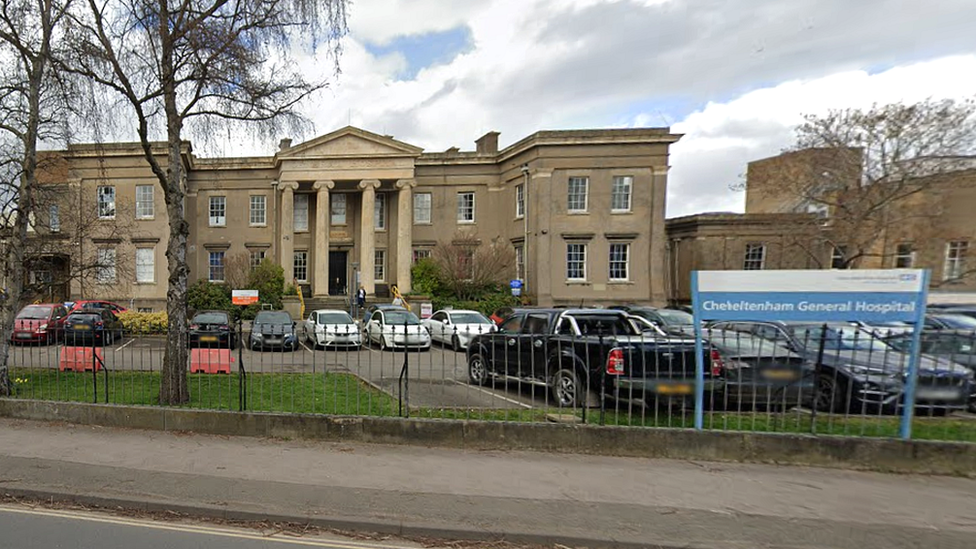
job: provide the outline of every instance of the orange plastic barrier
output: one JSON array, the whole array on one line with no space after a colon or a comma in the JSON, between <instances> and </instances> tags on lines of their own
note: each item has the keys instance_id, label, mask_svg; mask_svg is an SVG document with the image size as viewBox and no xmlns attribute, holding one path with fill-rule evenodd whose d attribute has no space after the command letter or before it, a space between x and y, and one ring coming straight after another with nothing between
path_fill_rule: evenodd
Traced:
<instances>
[{"instance_id":1,"label":"orange plastic barrier","mask_svg":"<svg viewBox=\"0 0 976 549\"><path fill-rule=\"evenodd\" d=\"M78 372L91 371L93 367L93 349L90 347L66 347L62 348L60 356L59 365L60 371L74 371ZM102 348L95 348L94 353L99 359L103 359ZM101 364L96 361L94 365L95 371L101 371Z\"/></svg>"},{"instance_id":2,"label":"orange plastic barrier","mask_svg":"<svg viewBox=\"0 0 976 549\"><path fill-rule=\"evenodd\" d=\"M225 373L229 374L231 371L231 365L234 361L230 349L205 349L195 348L191 350L191 356L190 373L203 373L214 374Z\"/></svg>"}]
</instances>

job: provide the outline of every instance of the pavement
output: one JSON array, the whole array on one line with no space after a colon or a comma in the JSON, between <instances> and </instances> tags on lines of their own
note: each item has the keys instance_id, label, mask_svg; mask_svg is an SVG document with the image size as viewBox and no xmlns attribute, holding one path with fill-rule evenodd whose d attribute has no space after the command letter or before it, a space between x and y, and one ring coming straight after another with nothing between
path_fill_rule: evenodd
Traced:
<instances>
[{"instance_id":1,"label":"pavement","mask_svg":"<svg viewBox=\"0 0 976 549\"><path fill-rule=\"evenodd\" d=\"M976 480L944 477L889 475L824 469L721 463L709 463L521 452L486 452L412 447L226 437L141 431L0 419L0 493L138 509L170 509L200 516L305 522L324 527L452 539L493 539L573 546L606 547L837 549L968 548L976 547Z\"/></svg>"}]
</instances>

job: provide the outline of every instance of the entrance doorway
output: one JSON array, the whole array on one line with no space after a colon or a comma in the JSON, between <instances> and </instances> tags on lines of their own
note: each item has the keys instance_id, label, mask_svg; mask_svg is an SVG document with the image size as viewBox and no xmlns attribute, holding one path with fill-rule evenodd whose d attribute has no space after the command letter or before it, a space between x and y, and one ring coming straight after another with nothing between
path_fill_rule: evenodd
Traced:
<instances>
[{"instance_id":1,"label":"entrance doorway","mask_svg":"<svg viewBox=\"0 0 976 549\"><path fill-rule=\"evenodd\" d=\"M343 296L348 293L347 280L347 263L348 251L329 251L329 284L328 289L329 295L338 296Z\"/></svg>"}]
</instances>

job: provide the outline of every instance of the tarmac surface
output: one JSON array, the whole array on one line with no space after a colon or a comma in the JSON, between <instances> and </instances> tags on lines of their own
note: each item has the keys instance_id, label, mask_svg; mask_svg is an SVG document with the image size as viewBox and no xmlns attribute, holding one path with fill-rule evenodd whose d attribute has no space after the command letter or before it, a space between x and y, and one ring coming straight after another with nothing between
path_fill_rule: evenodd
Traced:
<instances>
[{"instance_id":1,"label":"tarmac surface","mask_svg":"<svg viewBox=\"0 0 976 549\"><path fill-rule=\"evenodd\" d=\"M892 475L809 468L620 458L521 452L483 452L413 447L225 437L90 427L0 419L0 493L148 510L170 509L196 515L243 519L306 522L323 527L458 539L494 539L575 546L821 549L909 548L970 549L976 545L976 479Z\"/></svg>"}]
</instances>

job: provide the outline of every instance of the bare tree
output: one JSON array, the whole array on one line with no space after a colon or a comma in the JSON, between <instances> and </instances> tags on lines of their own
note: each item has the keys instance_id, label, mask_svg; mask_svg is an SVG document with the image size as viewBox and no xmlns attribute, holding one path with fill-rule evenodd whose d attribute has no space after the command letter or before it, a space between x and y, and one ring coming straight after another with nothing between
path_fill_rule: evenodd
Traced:
<instances>
[{"instance_id":1,"label":"bare tree","mask_svg":"<svg viewBox=\"0 0 976 549\"><path fill-rule=\"evenodd\" d=\"M897 104L831 111L824 116L809 115L797 129L797 142L782 156L762 163L761 169L750 168L748 191L751 195L747 203L763 204L764 209L816 213L799 234L817 233L818 244L806 247L817 262L837 268L852 268L885 264L886 243L907 227L911 227L916 238L924 240L932 218L939 214L939 206L931 201L917 200L919 194L952 179L953 173L976 166L976 103L971 100L928 100L914 105Z\"/></svg>"},{"instance_id":2,"label":"bare tree","mask_svg":"<svg viewBox=\"0 0 976 549\"><path fill-rule=\"evenodd\" d=\"M247 289L250 281L252 268L250 262L250 255L244 251L231 255L225 258L224 269L224 281L227 286L232 289Z\"/></svg>"},{"instance_id":3,"label":"bare tree","mask_svg":"<svg viewBox=\"0 0 976 549\"><path fill-rule=\"evenodd\" d=\"M432 252L432 259L437 266L442 285L460 300L472 300L487 290L496 289L501 285L505 285L514 275L515 263L515 252L511 245L497 239L484 243L474 233L458 232L452 240L439 243Z\"/></svg>"},{"instance_id":4,"label":"bare tree","mask_svg":"<svg viewBox=\"0 0 976 549\"><path fill-rule=\"evenodd\" d=\"M186 149L183 130L194 121L204 127L217 123L248 126L269 135L282 124L301 124L295 109L299 102L324 86L324 82L310 82L290 57L304 45L313 49L323 42L336 60L346 31L346 0L149 0L137 2L88 0L87 15L78 17L73 67L80 75L115 92L132 109L145 158L162 187L169 221L167 314L170 322L159 399L163 405L189 401L187 370L187 299L188 281L187 250L188 228L183 209L186 177L183 160ZM151 140L156 134L165 137L165 153L160 155Z\"/></svg>"},{"instance_id":5,"label":"bare tree","mask_svg":"<svg viewBox=\"0 0 976 549\"><path fill-rule=\"evenodd\" d=\"M10 230L3 256L7 284L0 307L0 395L10 394L11 388L7 364L14 316L21 303L24 279L25 248L33 205L38 166L38 143L43 140L56 141L63 138L67 92L58 72L52 69L55 45L59 43L60 32L71 0L0 0L0 57L3 67L0 72L0 186L2 225Z\"/></svg>"}]
</instances>

